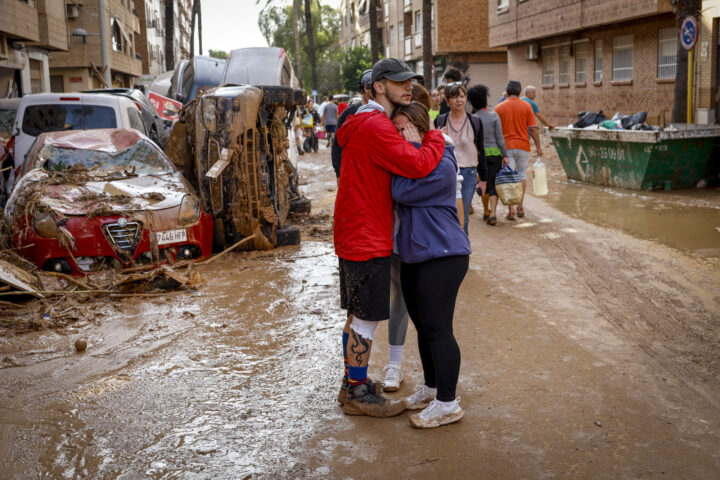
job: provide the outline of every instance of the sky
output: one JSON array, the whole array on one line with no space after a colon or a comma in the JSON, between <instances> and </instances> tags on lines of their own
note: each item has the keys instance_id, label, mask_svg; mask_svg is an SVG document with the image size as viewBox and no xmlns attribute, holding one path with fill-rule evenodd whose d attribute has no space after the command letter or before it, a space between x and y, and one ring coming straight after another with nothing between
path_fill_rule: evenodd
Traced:
<instances>
[{"instance_id":1,"label":"sky","mask_svg":"<svg viewBox=\"0 0 720 480\"><path fill-rule=\"evenodd\" d=\"M256 5L256 0L202 0L203 48L203 52L206 56L209 49L229 51L234 49L252 47L263 47L268 46L258 26L258 15L266 0L260 0L261 5ZM340 0L321 0L322 3L338 8ZM292 0L272 0L274 5L290 5Z\"/></svg>"}]
</instances>

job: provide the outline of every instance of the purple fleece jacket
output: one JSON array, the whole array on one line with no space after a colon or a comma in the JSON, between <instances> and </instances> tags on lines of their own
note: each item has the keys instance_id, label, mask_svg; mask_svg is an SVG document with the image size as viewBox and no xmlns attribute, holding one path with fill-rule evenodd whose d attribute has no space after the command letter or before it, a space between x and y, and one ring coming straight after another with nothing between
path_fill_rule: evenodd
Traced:
<instances>
[{"instance_id":1,"label":"purple fleece jacket","mask_svg":"<svg viewBox=\"0 0 720 480\"><path fill-rule=\"evenodd\" d=\"M435 169L426 177L418 179L410 179L399 176L393 176L392 185L392 197L397 204L396 209L399 219L399 228L396 238L396 245L403 262L408 263L418 263L436 258L451 256L469 255L471 251L469 240L459 223L456 202L457 163L454 154L454 146L445 146L443 158Z\"/></svg>"}]
</instances>

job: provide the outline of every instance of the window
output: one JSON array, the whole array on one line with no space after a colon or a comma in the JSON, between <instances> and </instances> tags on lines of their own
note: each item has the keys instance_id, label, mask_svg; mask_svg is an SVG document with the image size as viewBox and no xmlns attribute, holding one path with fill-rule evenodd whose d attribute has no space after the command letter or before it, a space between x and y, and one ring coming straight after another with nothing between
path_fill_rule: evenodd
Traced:
<instances>
[{"instance_id":1,"label":"window","mask_svg":"<svg viewBox=\"0 0 720 480\"><path fill-rule=\"evenodd\" d=\"M394 27L392 24L390 27L389 25L388 35L389 41L389 45L394 45L395 41L394 31Z\"/></svg>"},{"instance_id":2,"label":"window","mask_svg":"<svg viewBox=\"0 0 720 480\"><path fill-rule=\"evenodd\" d=\"M422 22L421 11L417 10L415 13L415 36L414 40L416 48L422 48Z\"/></svg>"},{"instance_id":3,"label":"window","mask_svg":"<svg viewBox=\"0 0 720 480\"><path fill-rule=\"evenodd\" d=\"M389 4L388 0L384 0L384 18L387 19L389 15Z\"/></svg>"},{"instance_id":4,"label":"window","mask_svg":"<svg viewBox=\"0 0 720 480\"><path fill-rule=\"evenodd\" d=\"M137 108L129 107L127 110L130 126L132 128L139 131L147 136L148 132L146 130L145 125L141 117Z\"/></svg>"},{"instance_id":5,"label":"window","mask_svg":"<svg viewBox=\"0 0 720 480\"><path fill-rule=\"evenodd\" d=\"M117 21L113 20L112 27L112 46L114 51L121 52L123 51L123 44L122 33L119 25Z\"/></svg>"},{"instance_id":6,"label":"window","mask_svg":"<svg viewBox=\"0 0 720 480\"><path fill-rule=\"evenodd\" d=\"M633 34L614 37L613 40L613 70L612 81L631 81L633 78Z\"/></svg>"},{"instance_id":7,"label":"window","mask_svg":"<svg viewBox=\"0 0 720 480\"><path fill-rule=\"evenodd\" d=\"M598 83L602 82L603 51L603 40L596 40L595 43L594 66L594 82Z\"/></svg>"},{"instance_id":8,"label":"window","mask_svg":"<svg viewBox=\"0 0 720 480\"><path fill-rule=\"evenodd\" d=\"M559 47L559 84L569 84L570 78L570 45L564 45Z\"/></svg>"},{"instance_id":9,"label":"window","mask_svg":"<svg viewBox=\"0 0 720 480\"><path fill-rule=\"evenodd\" d=\"M402 45L404 32L403 27L403 23L402 21L398 23L398 43Z\"/></svg>"},{"instance_id":10,"label":"window","mask_svg":"<svg viewBox=\"0 0 720 480\"><path fill-rule=\"evenodd\" d=\"M658 33L658 70L657 77L670 79L675 78L677 67L677 32L674 27L660 29Z\"/></svg>"},{"instance_id":11,"label":"window","mask_svg":"<svg viewBox=\"0 0 720 480\"><path fill-rule=\"evenodd\" d=\"M588 43L579 43L575 45L575 83L586 83L587 57L587 51Z\"/></svg>"},{"instance_id":12,"label":"window","mask_svg":"<svg viewBox=\"0 0 720 480\"><path fill-rule=\"evenodd\" d=\"M23 114L22 127L23 132L32 136L37 136L44 132L98 128L117 128L115 113L113 107L99 106L89 106L62 104L29 105Z\"/></svg>"},{"instance_id":13,"label":"window","mask_svg":"<svg viewBox=\"0 0 720 480\"><path fill-rule=\"evenodd\" d=\"M509 8L509 0L497 0L497 9L499 13L506 12Z\"/></svg>"},{"instance_id":14,"label":"window","mask_svg":"<svg viewBox=\"0 0 720 480\"><path fill-rule=\"evenodd\" d=\"M547 48L542 50L542 85L554 85L554 77L555 47L552 48Z\"/></svg>"}]
</instances>

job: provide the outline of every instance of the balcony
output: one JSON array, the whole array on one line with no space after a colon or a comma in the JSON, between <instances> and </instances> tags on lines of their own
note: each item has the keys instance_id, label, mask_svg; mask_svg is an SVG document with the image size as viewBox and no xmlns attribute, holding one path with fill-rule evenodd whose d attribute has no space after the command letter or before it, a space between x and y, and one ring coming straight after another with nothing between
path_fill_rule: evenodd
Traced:
<instances>
[{"instance_id":1,"label":"balcony","mask_svg":"<svg viewBox=\"0 0 720 480\"><path fill-rule=\"evenodd\" d=\"M412 0L403 0L403 4L404 12L411 12L412 10Z\"/></svg>"},{"instance_id":2,"label":"balcony","mask_svg":"<svg viewBox=\"0 0 720 480\"><path fill-rule=\"evenodd\" d=\"M413 51L412 53L413 37L411 36L407 36L409 37L405 37L404 47L405 60L407 60L411 58Z\"/></svg>"},{"instance_id":3,"label":"balcony","mask_svg":"<svg viewBox=\"0 0 720 480\"><path fill-rule=\"evenodd\" d=\"M422 46L422 31L418 30L414 35L414 40L415 48L421 48Z\"/></svg>"}]
</instances>

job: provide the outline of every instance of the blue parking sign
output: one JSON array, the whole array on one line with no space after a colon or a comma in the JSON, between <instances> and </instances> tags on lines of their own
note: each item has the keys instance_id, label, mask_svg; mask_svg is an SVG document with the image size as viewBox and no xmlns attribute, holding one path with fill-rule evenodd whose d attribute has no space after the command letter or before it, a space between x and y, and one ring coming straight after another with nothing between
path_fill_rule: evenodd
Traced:
<instances>
[{"instance_id":1,"label":"blue parking sign","mask_svg":"<svg viewBox=\"0 0 720 480\"><path fill-rule=\"evenodd\" d=\"M697 20L692 16L687 16L683 21L681 26L680 37L682 45L686 50L692 49L695 45L697 41L698 35Z\"/></svg>"}]
</instances>

